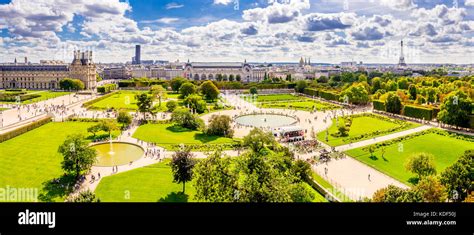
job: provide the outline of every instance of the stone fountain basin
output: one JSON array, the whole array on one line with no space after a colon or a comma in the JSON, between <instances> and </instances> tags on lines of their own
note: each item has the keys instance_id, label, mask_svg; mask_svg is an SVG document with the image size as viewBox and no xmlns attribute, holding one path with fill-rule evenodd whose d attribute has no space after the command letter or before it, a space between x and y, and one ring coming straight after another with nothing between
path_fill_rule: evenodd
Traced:
<instances>
[{"instance_id":1,"label":"stone fountain basin","mask_svg":"<svg viewBox=\"0 0 474 235\"><path fill-rule=\"evenodd\" d=\"M125 165L137 160L144 156L144 149L140 146L135 144L124 142L112 142L112 152L111 150L109 141L104 143L94 144L90 146L97 151L97 162L93 165L96 166L104 167Z\"/></svg>"}]
</instances>

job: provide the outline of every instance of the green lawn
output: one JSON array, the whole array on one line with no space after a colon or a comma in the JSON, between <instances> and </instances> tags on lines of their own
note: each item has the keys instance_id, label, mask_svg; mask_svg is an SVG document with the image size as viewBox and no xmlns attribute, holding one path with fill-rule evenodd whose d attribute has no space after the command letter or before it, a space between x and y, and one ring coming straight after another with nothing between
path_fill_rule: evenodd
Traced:
<instances>
[{"instance_id":1,"label":"green lawn","mask_svg":"<svg viewBox=\"0 0 474 235\"><path fill-rule=\"evenodd\" d=\"M144 91L119 91L113 95L97 102L93 104L88 108L92 109L96 109L103 110L111 108L118 109L135 110L139 109L138 108L136 104L137 102L135 98L135 95L142 93L144 93Z\"/></svg>"},{"instance_id":2,"label":"green lawn","mask_svg":"<svg viewBox=\"0 0 474 235\"><path fill-rule=\"evenodd\" d=\"M358 138L352 142L357 142L375 137L381 136L405 130L413 128L420 126L420 124L412 123L407 123L407 126L398 130L394 131L388 131L394 128L400 127L403 125L394 121L390 121L390 119L384 120L375 117L375 115L371 115L369 116L355 116L352 120L352 124L347 137L338 137L330 135L338 132L338 126L335 118L332 120L332 124L329 129L328 141L326 141L326 131L319 132L317 135L317 139L331 146L338 146L342 145L349 144L353 138L363 135L371 134L373 133L374 135L362 138ZM338 118L339 124L344 125L345 118Z\"/></svg>"},{"instance_id":3,"label":"green lawn","mask_svg":"<svg viewBox=\"0 0 474 235\"><path fill-rule=\"evenodd\" d=\"M186 184L186 196L182 195L182 184L173 183L173 181L171 169L167 163L163 162L111 176L105 177L100 182L95 192L101 201L108 202L190 202L194 201L195 190L192 182Z\"/></svg>"},{"instance_id":4,"label":"green lawn","mask_svg":"<svg viewBox=\"0 0 474 235\"><path fill-rule=\"evenodd\" d=\"M111 176L104 177L99 184L95 192L102 202L196 202L194 197L195 193L195 189L192 182L186 183L186 195L181 194L182 190L182 184L173 183L172 173L167 161L137 169ZM327 200L307 184L306 187L314 192L315 196L313 202L326 202Z\"/></svg>"},{"instance_id":5,"label":"green lawn","mask_svg":"<svg viewBox=\"0 0 474 235\"><path fill-rule=\"evenodd\" d=\"M175 145L178 145L182 143L188 145L201 145L205 147L212 145L231 144L235 141L233 139L216 136L210 136L205 134L200 131L194 131L171 124L147 124L139 127L135 133L134 133L133 137L147 142L152 142L167 149L171 150L176 149Z\"/></svg>"},{"instance_id":6,"label":"green lawn","mask_svg":"<svg viewBox=\"0 0 474 235\"><path fill-rule=\"evenodd\" d=\"M259 107L264 108L290 109L294 110L295 108L296 110L311 111L315 109L315 108L320 111L323 110L328 110L337 109L341 107L339 106L324 102L322 102L310 99L305 99L303 100L299 100L284 102L276 102L259 104Z\"/></svg>"},{"instance_id":7,"label":"green lawn","mask_svg":"<svg viewBox=\"0 0 474 235\"><path fill-rule=\"evenodd\" d=\"M403 182L408 182L409 178L416 176L405 169L405 163L411 154L425 152L435 155L435 159L434 159L438 173L442 172L447 167L451 165L463 154L465 150L474 149L474 142L430 132L426 134L407 139L398 144L396 143L390 145L385 148L384 156L382 158L382 148L378 148L374 153L374 157L370 157L370 153L362 148L353 149L346 152L349 155Z\"/></svg>"},{"instance_id":8,"label":"green lawn","mask_svg":"<svg viewBox=\"0 0 474 235\"><path fill-rule=\"evenodd\" d=\"M57 97L67 95L71 93L69 92L64 92L46 91L35 91L29 90L28 89L27 94L37 94L42 96L36 98L20 102L22 103L20 104L30 104L40 102L45 100L52 99ZM1 102L0 100L0 103L16 103L14 102ZM6 92L4 91L0 91L1 92Z\"/></svg>"},{"instance_id":9,"label":"green lawn","mask_svg":"<svg viewBox=\"0 0 474 235\"><path fill-rule=\"evenodd\" d=\"M302 99L301 97L290 94L272 94L268 95L258 95L257 99L256 100L257 102L261 102L278 101L297 100L301 100Z\"/></svg>"},{"instance_id":10,"label":"green lawn","mask_svg":"<svg viewBox=\"0 0 474 235\"><path fill-rule=\"evenodd\" d=\"M50 187L45 187L44 183L60 176L64 173L61 168L62 155L57 152L58 147L65 139L68 135L76 133L83 133L87 135L87 128L95 123L68 122L64 123L50 123L14 138L6 141L0 144L0 188L10 187L25 188L37 188L40 195L43 194L46 196L44 200L61 200L64 196L58 191Z\"/></svg>"}]
</instances>

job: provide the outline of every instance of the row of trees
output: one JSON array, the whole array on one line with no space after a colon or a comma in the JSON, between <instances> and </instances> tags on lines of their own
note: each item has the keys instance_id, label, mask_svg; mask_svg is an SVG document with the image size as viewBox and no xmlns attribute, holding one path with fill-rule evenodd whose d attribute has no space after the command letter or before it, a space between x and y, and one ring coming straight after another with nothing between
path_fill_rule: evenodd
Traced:
<instances>
[{"instance_id":1,"label":"row of trees","mask_svg":"<svg viewBox=\"0 0 474 235\"><path fill-rule=\"evenodd\" d=\"M255 128L244 138L243 145L251 150L236 158L224 157L220 151L213 152L208 158L196 162L188 149L182 149L174 154L171 163L174 182L183 183L183 194L185 191L185 183L195 179L196 199L201 201L216 202L311 202L315 195L305 187L304 183L311 171L309 164L303 161L294 161L288 149L277 146L276 142L271 134Z\"/></svg>"}]
</instances>

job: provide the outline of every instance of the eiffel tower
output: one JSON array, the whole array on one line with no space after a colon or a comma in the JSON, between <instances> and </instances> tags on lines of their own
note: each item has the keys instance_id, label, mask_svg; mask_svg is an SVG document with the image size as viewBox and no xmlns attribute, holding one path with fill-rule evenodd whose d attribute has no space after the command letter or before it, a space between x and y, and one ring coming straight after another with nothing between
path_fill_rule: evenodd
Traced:
<instances>
[{"instance_id":1,"label":"eiffel tower","mask_svg":"<svg viewBox=\"0 0 474 235\"><path fill-rule=\"evenodd\" d=\"M405 62L405 60L403 50L403 39L401 42L401 49L399 61L398 66L402 67L406 67L408 65Z\"/></svg>"}]
</instances>

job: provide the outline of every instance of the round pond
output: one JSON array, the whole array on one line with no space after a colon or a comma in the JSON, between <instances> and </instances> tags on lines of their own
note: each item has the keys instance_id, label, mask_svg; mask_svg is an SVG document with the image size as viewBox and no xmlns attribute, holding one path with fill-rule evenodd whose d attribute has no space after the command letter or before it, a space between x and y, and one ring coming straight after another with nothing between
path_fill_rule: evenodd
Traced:
<instances>
[{"instance_id":1,"label":"round pond","mask_svg":"<svg viewBox=\"0 0 474 235\"><path fill-rule=\"evenodd\" d=\"M110 143L103 143L91 146L91 147L97 151L97 162L93 165L98 166L108 166L123 165L128 164L133 161L140 159L144 154L144 150L140 147L136 145L128 143L116 142Z\"/></svg>"}]
</instances>

